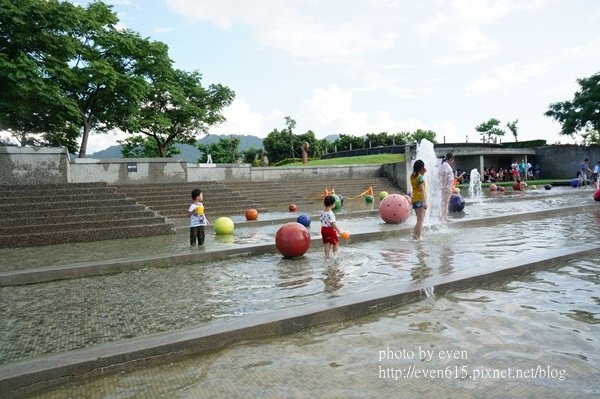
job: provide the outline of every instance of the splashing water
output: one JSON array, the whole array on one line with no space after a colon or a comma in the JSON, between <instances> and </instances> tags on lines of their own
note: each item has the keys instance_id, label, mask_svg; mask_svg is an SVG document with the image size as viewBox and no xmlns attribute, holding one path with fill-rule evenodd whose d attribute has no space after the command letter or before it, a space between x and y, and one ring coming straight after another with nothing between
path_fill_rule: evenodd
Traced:
<instances>
[{"instance_id":1,"label":"splashing water","mask_svg":"<svg viewBox=\"0 0 600 399\"><path fill-rule=\"evenodd\" d=\"M420 289L421 297L430 298L434 297L434 287L433 286L429 287Z\"/></svg>"},{"instance_id":2,"label":"splashing water","mask_svg":"<svg viewBox=\"0 0 600 399\"><path fill-rule=\"evenodd\" d=\"M472 169L470 173L469 193L471 200L476 201L480 203L482 202L482 185L479 171L476 169Z\"/></svg>"},{"instance_id":3,"label":"splashing water","mask_svg":"<svg viewBox=\"0 0 600 399\"><path fill-rule=\"evenodd\" d=\"M437 158L433 144L426 139L422 139L420 143L417 145L416 154L416 159L421 159L424 163L427 171L425 174L425 179L427 195L427 203L428 207L425 219L425 224L441 224L440 218L441 212L441 204L442 200L441 185L439 175L441 160Z\"/></svg>"}]
</instances>

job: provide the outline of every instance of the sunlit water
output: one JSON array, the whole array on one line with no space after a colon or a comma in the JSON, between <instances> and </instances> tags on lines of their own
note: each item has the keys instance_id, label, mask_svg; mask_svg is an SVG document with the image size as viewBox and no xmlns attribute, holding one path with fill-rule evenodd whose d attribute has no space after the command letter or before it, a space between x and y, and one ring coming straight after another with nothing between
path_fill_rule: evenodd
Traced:
<instances>
[{"instance_id":1,"label":"sunlit water","mask_svg":"<svg viewBox=\"0 0 600 399\"><path fill-rule=\"evenodd\" d=\"M340 398L380 398L403 397L434 398L535 398L591 398L600 396L598 373L600 365L600 255L587 259L578 259L518 278L426 299L375 315L339 324L329 325L290 335L237 344L215 352L187 358L177 362L64 386L40 395L45 398L74 398L188 397L201 398L228 397L269 398L293 397ZM428 375L416 377L416 369Z\"/></svg>"},{"instance_id":2,"label":"sunlit water","mask_svg":"<svg viewBox=\"0 0 600 399\"><path fill-rule=\"evenodd\" d=\"M475 168L471 170L469 180L469 196L471 200L476 203L480 203L482 198L482 184L481 179L480 172Z\"/></svg>"}]
</instances>

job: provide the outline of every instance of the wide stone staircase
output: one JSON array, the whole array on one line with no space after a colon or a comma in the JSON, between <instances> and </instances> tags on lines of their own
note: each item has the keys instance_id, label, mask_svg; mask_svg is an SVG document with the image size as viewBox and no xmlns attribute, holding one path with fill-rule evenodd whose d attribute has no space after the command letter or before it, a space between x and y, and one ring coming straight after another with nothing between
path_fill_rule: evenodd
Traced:
<instances>
[{"instance_id":1,"label":"wide stone staircase","mask_svg":"<svg viewBox=\"0 0 600 399\"><path fill-rule=\"evenodd\" d=\"M197 188L201 190L204 198L203 203L205 207L208 219L212 221L215 217L239 214L243 214L247 208L256 208L260 213L267 210L251 198L240 194L223 183L212 181L207 182L189 183L120 185L116 187L119 193L123 193L168 218L188 218L187 211L192 200L191 195L192 190Z\"/></svg>"},{"instance_id":2,"label":"wide stone staircase","mask_svg":"<svg viewBox=\"0 0 600 399\"><path fill-rule=\"evenodd\" d=\"M123 194L105 183L80 183L81 184L35 185L8 185L0 186L0 219L2 223L0 230L0 248L41 246L64 243L97 241L112 239L170 234L174 232L173 223L167 223L165 218Z\"/></svg>"},{"instance_id":3,"label":"wide stone staircase","mask_svg":"<svg viewBox=\"0 0 600 399\"><path fill-rule=\"evenodd\" d=\"M203 193L203 201L209 220L222 216L243 215L246 209L253 208L257 209L260 213L279 210L287 207L291 202L299 205L321 203L323 190L334 188L335 192L349 198L354 197L364 192L368 187L372 187L376 197L380 191L396 192L400 191L388 177L374 177L372 178L346 179L333 181L324 179L318 180L290 180L256 181L243 182L239 181L223 183L212 181L194 183L154 184L142 184L117 186L117 191L123 193L148 207L169 218L187 218L187 210L191 201L191 191L195 188L199 188Z\"/></svg>"},{"instance_id":4,"label":"wide stone staircase","mask_svg":"<svg viewBox=\"0 0 600 399\"><path fill-rule=\"evenodd\" d=\"M372 178L348 179L338 179L334 181L325 179L313 180L288 180L245 182L236 182L229 185L231 189L244 196L250 198L267 210L280 209L290 203L300 205L317 203L322 204L322 195L326 189L334 189L336 194L349 198L355 197L372 187L376 197L382 190L391 193L400 191L388 177L370 177Z\"/></svg>"}]
</instances>

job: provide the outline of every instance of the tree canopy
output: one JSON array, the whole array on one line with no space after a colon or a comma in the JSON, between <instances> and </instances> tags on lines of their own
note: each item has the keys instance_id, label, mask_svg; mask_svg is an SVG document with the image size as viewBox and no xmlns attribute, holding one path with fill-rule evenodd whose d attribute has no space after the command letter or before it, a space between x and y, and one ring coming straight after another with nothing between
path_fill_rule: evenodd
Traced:
<instances>
[{"instance_id":1,"label":"tree canopy","mask_svg":"<svg viewBox=\"0 0 600 399\"><path fill-rule=\"evenodd\" d=\"M491 118L487 121L482 123L475 127L475 130L480 133L480 134L484 140L489 142L496 141L498 137L505 136L505 131L499 127L501 121L495 118Z\"/></svg>"},{"instance_id":2,"label":"tree canopy","mask_svg":"<svg viewBox=\"0 0 600 399\"><path fill-rule=\"evenodd\" d=\"M225 120L219 111L233 101L234 93L225 86L214 84L207 88L202 87L199 73L174 70L165 44L141 37L137 32L117 28L118 18L109 5L95 0L85 8L66 1L50 0L0 0L0 121L0 128L11 131L23 145L30 143L32 134L42 134L46 144L67 146L71 152L76 150L76 141L80 136L79 157L85 156L90 133L120 129L134 135L142 133L155 141L160 156L167 156L170 145L175 142L186 143L194 142L197 135L206 131L208 126Z\"/></svg>"},{"instance_id":3,"label":"tree canopy","mask_svg":"<svg viewBox=\"0 0 600 399\"><path fill-rule=\"evenodd\" d=\"M576 80L581 88L575 93L573 99L569 101L559 102L550 104L549 108L545 115L558 121L561 125L560 134L572 137L578 134L580 134L586 144L593 143L600 144L600 72L589 77Z\"/></svg>"}]
</instances>

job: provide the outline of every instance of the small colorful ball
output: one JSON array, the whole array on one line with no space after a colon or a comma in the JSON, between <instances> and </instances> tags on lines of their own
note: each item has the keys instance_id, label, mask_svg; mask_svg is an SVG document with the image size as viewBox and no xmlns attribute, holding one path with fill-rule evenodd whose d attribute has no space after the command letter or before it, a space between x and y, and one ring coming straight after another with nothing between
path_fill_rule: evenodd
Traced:
<instances>
[{"instance_id":1,"label":"small colorful ball","mask_svg":"<svg viewBox=\"0 0 600 399\"><path fill-rule=\"evenodd\" d=\"M350 233L345 231L341 233L341 235L342 239L346 240L349 239L350 235Z\"/></svg>"},{"instance_id":2,"label":"small colorful ball","mask_svg":"<svg viewBox=\"0 0 600 399\"><path fill-rule=\"evenodd\" d=\"M452 194L450 198L448 207L449 211L454 212L460 212L464 210L465 204L465 200L458 194Z\"/></svg>"},{"instance_id":3,"label":"small colorful ball","mask_svg":"<svg viewBox=\"0 0 600 399\"><path fill-rule=\"evenodd\" d=\"M299 223L308 228L311 224L311 219L309 215L305 214L301 214L297 219L297 223Z\"/></svg>"},{"instance_id":4,"label":"small colorful ball","mask_svg":"<svg viewBox=\"0 0 600 399\"><path fill-rule=\"evenodd\" d=\"M258 212L256 209L252 208L246 210L245 214L246 220L250 221L257 220L258 218Z\"/></svg>"},{"instance_id":5,"label":"small colorful ball","mask_svg":"<svg viewBox=\"0 0 600 399\"><path fill-rule=\"evenodd\" d=\"M333 210L340 210L342 207L342 200L339 195L335 194L331 195L333 196L335 200L335 204Z\"/></svg>"},{"instance_id":6,"label":"small colorful ball","mask_svg":"<svg viewBox=\"0 0 600 399\"><path fill-rule=\"evenodd\" d=\"M498 190L498 186L495 184L490 184L489 189L489 191L496 191Z\"/></svg>"},{"instance_id":7,"label":"small colorful ball","mask_svg":"<svg viewBox=\"0 0 600 399\"><path fill-rule=\"evenodd\" d=\"M382 200L389 195L387 191L381 191L379 194L379 199Z\"/></svg>"},{"instance_id":8,"label":"small colorful ball","mask_svg":"<svg viewBox=\"0 0 600 399\"><path fill-rule=\"evenodd\" d=\"M366 195L365 198L365 202L370 203L374 202L373 201L373 196L371 195Z\"/></svg>"},{"instance_id":9,"label":"small colorful ball","mask_svg":"<svg viewBox=\"0 0 600 399\"><path fill-rule=\"evenodd\" d=\"M292 203L290 204L289 204L288 208L290 212L294 212L298 209L297 208L296 204Z\"/></svg>"},{"instance_id":10,"label":"small colorful ball","mask_svg":"<svg viewBox=\"0 0 600 399\"><path fill-rule=\"evenodd\" d=\"M215 234L220 235L229 235L233 233L234 229L235 226L233 221L228 217L220 217L215 220L213 224L213 228L215 232Z\"/></svg>"}]
</instances>

